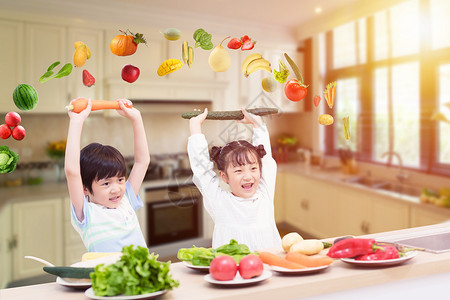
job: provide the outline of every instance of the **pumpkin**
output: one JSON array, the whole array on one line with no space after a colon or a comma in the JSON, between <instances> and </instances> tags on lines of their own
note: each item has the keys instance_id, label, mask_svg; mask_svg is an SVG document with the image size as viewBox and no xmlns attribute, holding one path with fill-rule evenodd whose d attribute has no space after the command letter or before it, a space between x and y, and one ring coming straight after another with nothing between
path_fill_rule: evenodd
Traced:
<instances>
[{"instance_id":1,"label":"pumpkin","mask_svg":"<svg viewBox=\"0 0 450 300\"><path fill-rule=\"evenodd\" d=\"M144 40L143 34L138 33L134 34L127 30L127 32L121 31L124 34L118 35L111 40L110 47L112 53L119 56L126 56L134 54L136 51L139 43L146 43L145 38Z\"/></svg>"},{"instance_id":2,"label":"pumpkin","mask_svg":"<svg viewBox=\"0 0 450 300\"><path fill-rule=\"evenodd\" d=\"M23 111L27 111L31 110L35 108L38 102L38 96L37 92L34 88L33 86L26 84L19 84L15 89L13 93L13 99L15 104L19 109Z\"/></svg>"}]
</instances>

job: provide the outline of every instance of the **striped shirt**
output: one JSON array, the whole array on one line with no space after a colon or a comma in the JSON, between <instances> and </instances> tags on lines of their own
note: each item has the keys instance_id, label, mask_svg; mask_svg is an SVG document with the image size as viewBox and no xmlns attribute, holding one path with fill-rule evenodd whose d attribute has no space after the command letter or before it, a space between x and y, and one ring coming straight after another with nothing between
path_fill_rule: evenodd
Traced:
<instances>
[{"instance_id":1,"label":"striped shirt","mask_svg":"<svg viewBox=\"0 0 450 300\"><path fill-rule=\"evenodd\" d=\"M126 191L118 207L114 209L111 209L88 201L88 197L85 195L83 206L84 221L80 222L76 216L73 205L71 203L71 222L76 231L80 234L84 244L89 252L121 252L123 247L131 245L147 247L137 218L136 211L143 206L142 201L139 196L135 194L127 180L126 185Z\"/></svg>"}]
</instances>

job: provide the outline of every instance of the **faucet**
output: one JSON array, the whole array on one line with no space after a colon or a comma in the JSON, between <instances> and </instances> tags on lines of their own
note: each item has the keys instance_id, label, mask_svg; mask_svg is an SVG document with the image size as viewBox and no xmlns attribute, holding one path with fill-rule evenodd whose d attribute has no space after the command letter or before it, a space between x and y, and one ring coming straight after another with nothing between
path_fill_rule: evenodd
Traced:
<instances>
[{"instance_id":1,"label":"faucet","mask_svg":"<svg viewBox=\"0 0 450 300\"><path fill-rule=\"evenodd\" d=\"M408 179L409 175L403 171L403 166L402 159L399 153L394 151L386 151L388 152L384 152L381 156L381 158L384 158L385 156L389 156L388 162L390 162L393 156L397 157L397 158L399 165L399 171L396 177L400 183L403 183Z\"/></svg>"}]
</instances>

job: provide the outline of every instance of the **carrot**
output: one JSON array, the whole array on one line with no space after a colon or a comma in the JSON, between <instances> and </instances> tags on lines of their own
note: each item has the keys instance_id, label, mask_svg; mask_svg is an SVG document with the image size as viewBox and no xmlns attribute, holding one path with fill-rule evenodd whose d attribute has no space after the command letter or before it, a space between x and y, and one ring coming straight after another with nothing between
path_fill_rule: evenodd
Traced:
<instances>
[{"instance_id":1,"label":"carrot","mask_svg":"<svg viewBox=\"0 0 450 300\"><path fill-rule=\"evenodd\" d=\"M334 260L331 258L327 256L310 256L303 254L295 252L288 252L285 258L289 261L306 266L307 267L316 267L323 266L331 264Z\"/></svg>"},{"instance_id":2,"label":"carrot","mask_svg":"<svg viewBox=\"0 0 450 300\"><path fill-rule=\"evenodd\" d=\"M333 107L334 103L336 88L334 85L331 90L331 102L330 100L331 104L331 108Z\"/></svg>"},{"instance_id":3,"label":"carrot","mask_svg":"<svg viewBox=\"0 0 450 300\"><path fill-rule=\"evenodd\" d=\"M91 111L106 109L120 109L119 103L117 101L97 100L92 100L92 106ZM69 111L72 111L76 113L79 113L84 110L87 106L88 100L86 99L81 98L76 100L72 101L72 103L66 107ZM130 108L133 106L129 106L127 103L126 106Z\"/></svg>"},{"instance_id":4,"label":"carrot","mask_svg":"<svg viewBox=\"0 0 450 300\"><path fill-rule=\"evenodd\" d=\"M265 263L269 265L287 268L290 269L303 269L307 268L306 266L290 261L284 258L269 252L259 252L259 256L261 260Z\"/></svg>"}]
</instances>

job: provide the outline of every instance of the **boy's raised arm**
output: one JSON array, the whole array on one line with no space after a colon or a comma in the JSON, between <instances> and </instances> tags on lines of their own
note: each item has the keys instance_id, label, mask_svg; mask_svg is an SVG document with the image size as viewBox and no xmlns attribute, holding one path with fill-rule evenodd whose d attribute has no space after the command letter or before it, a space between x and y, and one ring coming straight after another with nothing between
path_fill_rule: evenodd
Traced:
<instances>
[{"instance_id":1,"label":"boy's raised arm","mask_svg":"<svg viewBox=\"0 0 450 300\"><path fill-rule=\"evenodd\" d=\"M83 221L84 217L83 212L84 192L80 168L80 142L83 124L85 120L90 113L92 104L89 99L87 108L80 113L68 112L70 118L65 157L65 173L68 187L69 195L77 217L79 221Z\"/></svg>"}]
</instances>

